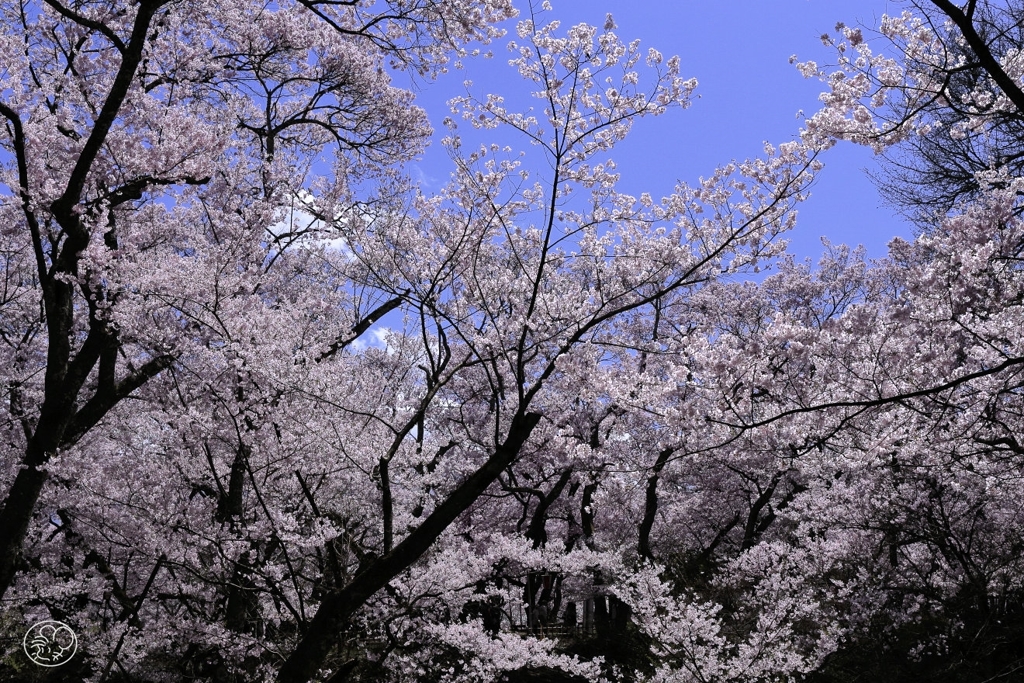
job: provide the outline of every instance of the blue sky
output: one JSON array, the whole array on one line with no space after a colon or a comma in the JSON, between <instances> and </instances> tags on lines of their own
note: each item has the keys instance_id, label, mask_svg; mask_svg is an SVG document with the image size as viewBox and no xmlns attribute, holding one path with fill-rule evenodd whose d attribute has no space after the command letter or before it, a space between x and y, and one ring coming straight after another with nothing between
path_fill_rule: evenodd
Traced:
<instances>
[{"instance_id":1,"label":"blue sky","mask_svg":"<svg viewBox=\"0 0 1024 683\"><path fill-rule=\"evenodd\" d=\"M629 139L612 153L622 177L622 188L634 195L646 190L656 197L669 193L678 179L693 182L730 160L760 155L765 140L776 144L793 138L801 126L800 110L809 115L817 109L822 83L804 79L789 62L791 54L823 64L834 62L834 53L819 40L823 33L833 33L837 21L874 28L884 13L897 14L905 8L901 2L880 0L717 0L712 2L688 0L551 0L554 9L546 16L561 20L563 28L582 21L601 26L607 13L612 13L618 27L616 32L625 42L639 37L643 46L655 47L667 56L677 54L681 57L682 75L700 81L692 107L636 123ZM884 256L886 243L895 235L910 237L911 227L883 204L865 171L878 167L871 150L843 143L822 156L825 167L800 211L797 229L788 235L791 251L799 258L820 256L822 235L835 243L864 244L870 257ZM426 109L436 130L447 113L446 99L464 93L463 80L473 79L476 93L500 92L510 99L527 94L529 88L507 64L506 37L493 47L495 56L488 64L467 60L463 71L455 71L421 87L417 102ZM443 150L435 143L415 168L431 190L446 182L451 166Z\"/></svg>"}]
</instances>

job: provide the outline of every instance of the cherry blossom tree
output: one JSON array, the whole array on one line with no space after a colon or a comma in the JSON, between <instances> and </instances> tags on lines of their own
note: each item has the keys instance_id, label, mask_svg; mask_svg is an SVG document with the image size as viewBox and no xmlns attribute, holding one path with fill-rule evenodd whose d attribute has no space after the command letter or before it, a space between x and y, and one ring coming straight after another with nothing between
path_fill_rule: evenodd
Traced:
<instances>
[{"instance_id":1,"label":"cherry blossom tree","mask_svg":"<svg viewBox=\"0 0 1024 683\"><path fill-rule=\"evenodd\" d=\"M8 359L7 451L4 460L4 501L0 519L0 587L10 597L15 577L33 564L21 549L40 532L38 515L54 460L62 456L103 464L104 448L86 449L90 438L111 437L117 406L173 367L177 375L192 359L230 357L232 330L224 305L241 314L248 306L270 307L261 290L261 278L276 277L273 258L302 236L302 230L273 230L284 207L311 181L310 167L321 153L335 170L322 181L335 195L380 194L396 163L417 153L429 132L424 114L412 105L409 93L391 86L380 62L389 58L428 74L466 41L497 36L492 23L511 14L508 4L403 3L376 15L352 6L312 2L269 9L242 4L144 3L130 10L111 3L14 3L3 5L3 95L6 240ZM85 543L72 518L60 511L48 514L75 544ZM221 515L229 516L237 491L227 490ZM110 561L96 559L98 573L114 579ZM31 590L14 594L15 604L41 598ZM83 481L65 483L70 495L84 494ZM114 580L114 593L126 608L124 589ZM102 555L103 549L85 547L86 555ZM116 458L104 464L115 478Z\"/></svg>"},{"instance_id":2,"label":"cherry blossom tree","mask_svg":"<svg viewBox=\"0 0 1024 683\"><path fill-rule=\"evenodd\" d=\"M11 419L19 434L10 445L26 450L23 461L9 460L13 482L3 510L1 586L9 588L27 521L46 476L43 467L56 452L77 442L114 406L172 363L185 321L149 296L159 283L128 282L153 266L147 258L174 256L188 266L196 245L173 242L174 225L213 225L223 213L236 214L221 230L244 229L243 223L271 225L275 209L289 196L283 177L299 172L298 188L308 176L311 151L331 149L341 172L347 165L370 177L386 163L413 155L428 132L423 114L409 105L409 94L390 86L375 57L367 57L361 43L393 42L396 55L427 70L453 41L490 36L489 22L507 15L509 7L482 6L466 13L462 31L449 26L434 3L404 7L375 18L313 2L272 12L240 5L219 7L143 3L134 14L112 5L12 4L4 7L5 103L6 185L13 200L5 204L12 230L9 247L14 327L24 328L11 340ZM137 233L157 221L164 223L164 237L153 240ZM217 202L195 188L217 189ZM340 190L348 180L338 174L333 180ZM184 275L185 268L163 270Z\"/></svg>"},{"instance_id":3,"label":"cherry blossom tree","mask_svg":"<svg viewBox=\"0 0 1024 683\"><path fill-rule=\"evenodd\" d=\"M804 633L815 624L841 638L819 674L824 681L869 672L894 679L940 676L973 681L1006 674L1020 665L1016 636L1021 590L1018 462L1015 450L1020 358L1016 330L1019 244L1015 189L996 193L913 243L893 241L889 258L871 268L848 250L836 249L820 264L818 273L791 264L760 286L737 291L735 298L752 322L725 330L708 355L721 370L711 392L722 397L712 421L736 429L735 452L722 465L733 472L758 453L768 471L743 471L760 504L755 545L735 550L743 509L716 548L718 565L729 560L728 573L716 579L721 590L755 567L760 578L769 566L790 577L784 595L807 589L817 609L800 624ZM878 668L863 658L870 650L884 653Z\"/></svg>"},{"instance_id":4,"label":"cherry blossom tree","mask_svg":"<svg viewBox=\"0 0 1024 683\"><path fill-rule=\"evenodd\" d=\"M865 30L839 26L839 69L829 73L806 61L799 66L808 75L822 75L828 83L821 110L808 121L805 140L824 148L842 139L872 145L877 151L939 149L953 138L1007 157L963 166L964 180L922 185L945 209L927 217L928 232L912 242L893 240L887 259L871 264L845 248L831 248L816 271L790 262L760 285L720 284L697 296L721 290L704 305L717 311L707 350L688 362L695 384L712 402L704 414L723 433L703 461L718 464L684 476L699 506L702 491L724 508L708 518L710 529L660 575L720 600L719 618L741 618L753 594L744 592L770 574L782 577L776 604L816 605L810 613L790 612L783 620L797 638L818 638L817 681L869 676L898 680L991 680L1019 670L1020 558L1017 422L1019 418L1019 178L1012 160L1015 75L1003 86L1018 48L1013 33L994 29L1015 8L973 2L961 7L935 2L948 21L943 25L934 12L882 18L881 38L869 41ZM660 484L687 470L670 455L649 485ZM660 534L674 531L654 524L648 547L658 548ZM974 90L964 92L962 79L973 78Z\"/></svg>"}]
</instances>

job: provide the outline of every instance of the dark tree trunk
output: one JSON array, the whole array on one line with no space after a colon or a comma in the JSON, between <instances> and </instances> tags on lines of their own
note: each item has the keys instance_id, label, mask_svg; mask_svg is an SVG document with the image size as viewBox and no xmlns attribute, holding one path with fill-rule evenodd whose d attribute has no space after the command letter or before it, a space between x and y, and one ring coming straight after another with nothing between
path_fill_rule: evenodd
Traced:
<instances>
[{"instance_id":1,"label":"dark tree trunk","mask_svg":"<svg viewBox=\"0 0 1024 683\"><path fill-rule=\"evenodd\" d=\"M125 101L142 58L147 35L154 16L166 0L143 0L139 3L130 38L122 53L122 60L110 89L61 196L49 206L66 237L49 270L39 247L35 256L40 274L48 344L43 397L38 420L22 461L22 467L0 509L0 599L5 595L17 573L25 537L46 477L40 469L58 448L71 444L97 423L114 404L155 374L143 369L130 378L115 384L112 366L100 360L112 358L108 348L115 342L105 323L91 317L88 335L78 352L72 356L74 312L74 287L63 278L77 275L80 252L88 246L90 234L76 211L94 163ZM101 384L92 398L75 411L83 386L99 361ZM21 192L28 212L29 186L23 176ZM28 150L22 147L14 151L21 165ZM29 215L29 228L35 232L38 227ZM11 121L14 112L7 110L0 112ZM161 361L158 371L167 365Z\"/></svg>"},{"instance_id":2,"label":"dark tree trunk","mask_svg":"<svg viewBox=\"0 0 1024 683\"><path fill-rule=\"evenodd\" d=\"M650 546L650 534L652 530L658 507L657 489L661 471L667 463L670 456L676 451L672 448L665 448L660 452L652 469L652 473L648 480L645 498L645 512L639 528L638 553L641 558L654 561L653 555Z\"/></svg>"}]
</instances>

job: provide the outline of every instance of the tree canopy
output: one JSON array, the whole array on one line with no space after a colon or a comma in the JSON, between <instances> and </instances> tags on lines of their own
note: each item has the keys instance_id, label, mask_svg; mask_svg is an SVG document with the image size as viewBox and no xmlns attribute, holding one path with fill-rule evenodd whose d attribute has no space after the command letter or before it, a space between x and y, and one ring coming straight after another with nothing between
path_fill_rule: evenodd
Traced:
<instances>
[{"instance_id":1,"label":"tree canopy","mask_svg":"<svg viewBox=\"0 0 1024 683\"><path fill-rule=\"evenodd\" d=\"M932 1L884 19L878 32L838 25L835 66L797 65L827 83L822 106L797 137L658 198L621 193L612 154L637 120L688 106L696 85L676 59L618 37L615 25L562 27L547 6L521 7L513 36L502 37L501 24L518 13L506 0L304 0L276 2L0 0L0 255L0 350L4 399L0 404L0 627L6 635L0 679L101 681L688 682L999 680L1024 667L1023 423L1024 225L1019 218L1023 53L1017 3ZM846 139L890 155L891 195L926 227L915 241L892 240L887 258L869 263L861 251L831 244L815 268L786 254L781 241L830 147ZM444 143L454 164L449 186L428 196L404 174L432 134L424 111L389 76L402 69L427 79L490 42L511 38L512 62L534 106L518 112L500 95L474 92L453 100ZM60 620L77 634L77 651L62 667L36 667L21 634L41 620ZM469 144L500 129L502 144Z\"/></svg>"}]
</instances>

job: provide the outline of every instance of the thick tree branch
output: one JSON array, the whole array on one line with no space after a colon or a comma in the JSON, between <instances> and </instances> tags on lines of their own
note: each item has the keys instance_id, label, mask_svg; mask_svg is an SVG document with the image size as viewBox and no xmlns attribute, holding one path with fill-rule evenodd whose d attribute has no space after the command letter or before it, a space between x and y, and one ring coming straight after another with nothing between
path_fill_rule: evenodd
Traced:
<instances>
[{"instance_id":1,"label":"thick tree branch","mask_svg":"<svg viewBox=\"0 0 1024 683\"><path fill-rule=\"evenodd\" d=\"M390 552L365 566L345 588L325 598L306 632L280 670L278 677L278 683L307 683L322 665L337 641L338 635L346 629L349 619L379 590L423 555L451 523L470 506L517 456L541 418L540 414L519 412L513 419L507 437L488 460L449 495L424 521Z\"/></svg>"},{"instance_id":2,"label":"thick tree branch","mask_svg":"<svg viewBox=\"0 0 1024 683\"><path fill-rule=\"evenodd\" d=\"M75 443L90 429L113 407L173 363L175 358L170 355L161 355L147 361L133 373L106 390L98 389L94 396L77 411L68 426L63 442L64 446Z\"/></svg>"},{"instance_id":3,"label":"thick tree branch","mask_svg":"<svg viewBox=\"0 0 1024 683\"><path fill-rule=\"evenodd\" d=\"M90 19L62 5L54 0L44 0L45 3L61 15L84 27L96 32L107 38L115 47L120 52L124 54L127 48L123 41L106 25L101 22Z\"/></svg>"},{"instance_id":4,"label":"thick tree branch","mask_svg":"<svg viewBox=\"0 0 1024 683\"><path fill-rule=\"evenodd\" d=\"M130 89L142 57L149 29L154 15L168 0L142 0L139 4L130 39L122 54L121 64L90 134L78 157L63 194L50 205L54 215L68 234L68 240L61 251L65 261L69 263L77 259L77 253L87 245L89 236L74 210L81 198L90 171L120 111ZM60 272L73 272L63 268Z\"/></svg>"},{"instance_id":5,"label":"thick tree branch","mask_svg":"<svg viewBox=\"0 0 1024 683\"><path fill-rule=\"evenodd\" d=\"M382 317L400 306L405 299L400 296L391 299L369 313L351 328L351 334L338 338L329 345L328 349L321 354L315 361L319 362L325 360L342 350L357 339Z\"/></svg>"},{"instance_id":6,"label":"thick tree branch","mask_svg":"<svg viewBox=\"0 0 1024 683\"><path fill-rule=\"evenodd\" d=\"M5 104L0 103L0 114L6 118L12 127L15 157L18 171L19 189L19 195L22 207L30 233L36 262L37 274L41 285L45 285L47 278L47 265L38 218L31 206L30 187L28 169L26 141L22 122L17 112Z\"/></svg>"},{"instance_id":7,"label":"thick tree branch","mask_svg":"<svg viewBox=\"0 0 1024 683\"><path fill-rule=\"evenodd\" d=\"M1024 93L1012 77L1008 75L993 55L986 42L978 33L973 23L974 2L969 3L967 13L948 0L931 0L933 4L949 17L960 30L967 43L977 56L980 64L1022 115L1024 115Z\"/></svg>"},{"instance_id":8,"label":"thick tree branch","mask_svg":"<svg viewBox=\"0 0 1024 683\"><path fill-rule=\"evenodd\" d=\"M547 537L546 525L548 508L558 499L568 482L574 470L569 466L562 473L549 493L541 496L533 515L531 522L526 534L527 538L532 540L535 549L546 545Z\"/></svg>"},{"instance_id":9,"label":"thick tree branch","mask_svg":"<svg viewBox=\"0 0 1024 683\"><path fill-rule=\"evenodd\" d=\"M676 449L669 447L661 450L652 469L652 473L649 478L645 493L645 511L639 529L638 552L641 558L653 561L654 558L650 546L650 536L656 516L658 508L657 488L661 472Z\"/></svg>"}]
</instances>

